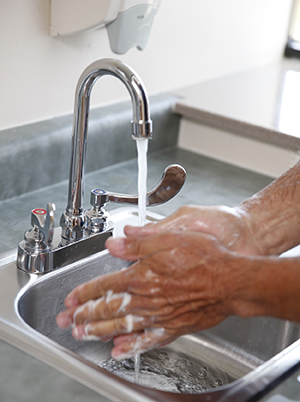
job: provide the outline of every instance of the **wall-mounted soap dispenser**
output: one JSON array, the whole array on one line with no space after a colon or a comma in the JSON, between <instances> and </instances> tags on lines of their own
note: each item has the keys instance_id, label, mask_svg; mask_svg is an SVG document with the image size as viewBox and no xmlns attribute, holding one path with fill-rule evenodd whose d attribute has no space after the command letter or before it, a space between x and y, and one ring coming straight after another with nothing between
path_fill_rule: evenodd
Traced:
<instances>
[{"instance_id":1,"label":"wall-mounted soap dispenser","mask_svg":"<svg viewBox=\"0 0 300 402\"><path fill-rule=\"evenodd\" d=\"M82 31L106 27L112 51L118 54L123 54L132 47L136 46L138 49L143 50L147 44L153 20L159 6L160 0L51 0L50 34L53 36L62 35L69 35Z\"/></svg>"}]
</instances>

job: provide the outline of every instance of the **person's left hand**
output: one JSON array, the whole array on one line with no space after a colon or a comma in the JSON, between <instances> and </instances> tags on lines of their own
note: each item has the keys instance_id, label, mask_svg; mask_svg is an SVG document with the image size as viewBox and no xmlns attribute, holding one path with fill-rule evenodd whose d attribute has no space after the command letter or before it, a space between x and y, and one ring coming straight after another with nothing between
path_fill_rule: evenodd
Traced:
<instances>
[{"instance_id":1,"label":"person's left hand","mask_svg":"<svg viewBox=\"0 0 300 402\"><path fill-rule=\"evenodd\" d=\"M107 240L107 247L112 255L128 260L138 261L127 269L112 274L101 276L74 289L65 300L66 309L57 316L57 324L64 329L73 325L73 336L78 340L98 339L103 340L114 338L115 346L111 353L114 358L120 360L140 352L169 343L183 334L193 333L216 325L233 313L232 309L233 287L239 275L240 264L235 262L237 256L225 248L216 238L202 233L170 231L140 238L134 237Z\"/></svg>"}]
</instances>

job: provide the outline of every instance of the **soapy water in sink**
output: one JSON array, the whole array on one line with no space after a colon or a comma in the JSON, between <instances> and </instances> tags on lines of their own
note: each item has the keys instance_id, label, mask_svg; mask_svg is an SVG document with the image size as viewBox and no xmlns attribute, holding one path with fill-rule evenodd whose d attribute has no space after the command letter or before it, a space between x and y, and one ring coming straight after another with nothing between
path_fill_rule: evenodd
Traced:
<instances>
[{"instance_id":1,"label":"soapy water in sink","mask_svg":"<svg viewBox=\"0 0 300 402\"><path fill-rule=\"evenodd\" d=\"M202 393L210 389L216 388L234 381L235 379L218 369L209 367L203 363L193 360L189 356L188 360L184 355L170 351L156 349L140 355L139 385L159 390L167 391L175 393ZM134 374L135 372L135 364L134 359L126 359L122 361L116 361L110 357L98 364L99 366L130 382L136 382Z\"/></svg>"}]
</instances>

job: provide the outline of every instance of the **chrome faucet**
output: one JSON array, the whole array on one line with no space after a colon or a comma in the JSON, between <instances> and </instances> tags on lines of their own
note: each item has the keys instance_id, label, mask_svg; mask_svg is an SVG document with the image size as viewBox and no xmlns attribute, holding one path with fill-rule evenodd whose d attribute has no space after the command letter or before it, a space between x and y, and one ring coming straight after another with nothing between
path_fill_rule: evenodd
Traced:
<instances>
[{"instance_id":1,"label":"chrome faucet","mask_svg":"<svg viewBox=\"0 0 300 402\"><path fill-rule=\"evenodd\" d=\"M66 210L62 215L60 223L62 230L62 239L61 244L65 245L69 243L83 238L87 223L86 217L83 211L83 177L84 171L88 124L90 97L92 88L97 79L105 75L111 75L121 80L129 91L131 97L133 109L132 130L132 135L133 139L150 138L152 131L152 123L150 116L147 93L142 81L136 73L123 62L111 59L103 59L95 62L88 67L82 74L79 79L76 90L74 112L72 147L68 196L68 202Z\"/></svg>"},{"instance_id":2,"label":"chrome faucet","mask_svg":"<svg viewBox=\"0 0 300 402\"><path fill-rule=\"evenodd\" d=\"M67 207L60 220L61 232L60 238L53 234L55 204L48 203L47 210L39 208L35 209L31 212L31 220L33 228L25 233L24 240L20 242L18 249L17 265L20 269L33 273L44 273L67 265L85 257L103 250L106 239L113 234L113 225L105 208L106 203L110 201L121 203L138 204L138 196L115 194L98 188L91 191L91 208L87 211L83 212L84 172L91 91L96 80L105 75L111 75L121 80L129 91L131 97L133 109L132 130L132 138L138 140L151 138L152 128L147 93L141 80L137 74L123 62L111 59L103 59L93 63L81 74L76 88L73 124L72 146ZM170 165L165 171L158 185L147 194L147 205L156 205L164 203L176 195L184 184L186 175L185 171L180 165Z\"/></svg>"}]
</instances>

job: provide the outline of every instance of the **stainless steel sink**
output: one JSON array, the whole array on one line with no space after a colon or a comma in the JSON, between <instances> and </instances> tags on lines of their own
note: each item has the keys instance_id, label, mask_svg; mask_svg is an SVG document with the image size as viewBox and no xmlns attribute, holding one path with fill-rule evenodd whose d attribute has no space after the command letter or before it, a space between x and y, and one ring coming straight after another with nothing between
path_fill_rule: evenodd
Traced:
<instances>
[{"instance_id":1,"label":"stainless steel sink","mask_svg":"<svg viewBox=\"0 0 300 402\"><path fill-rule=\"evenodd\" d=\"M70 331L63 331L56 326L55 317L64 307L63 302L67 293L77 285L96 276L121 269L128 263L112 257L105 251L43 276L21 272L15 266L16 251L1 255L0 266L0 337L115 401L243 401L256 400L300 366L300 325L285 321L262 317L247 319L231 317L215 328L195 334L182 337L167 347L146 353L141 356L139 384L135 383L134 362L129 359L122 362L115 362L110 357L111 343L93 342L78 342L73 339ZM112 216L116 226L116 235L121 235L125 223L137 224L137 213L135 209L122 209L113 212ZM148 220L161 218L154 214L149 214Z\"/></svg>"}]
</instances>

